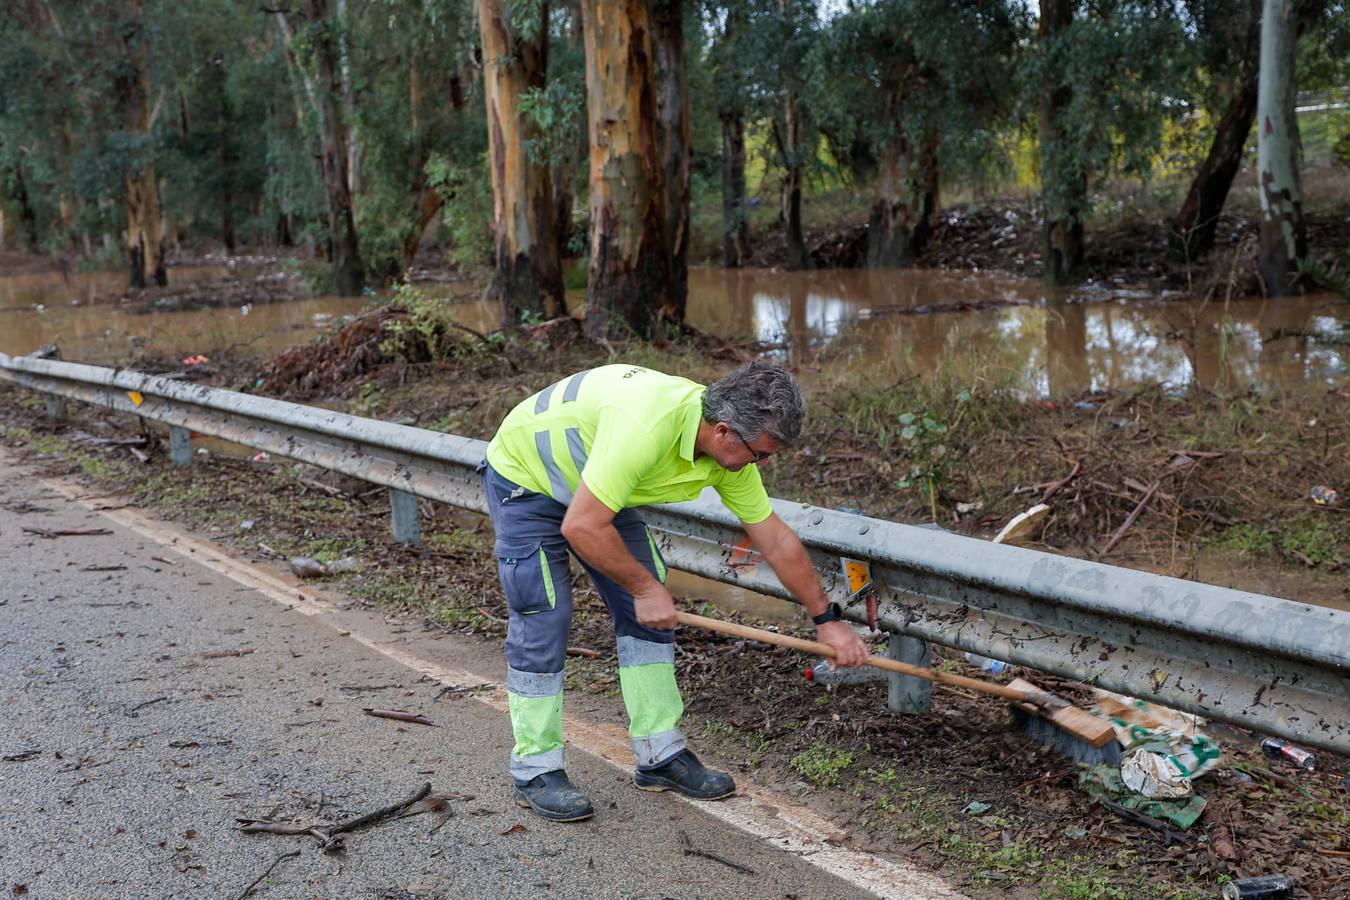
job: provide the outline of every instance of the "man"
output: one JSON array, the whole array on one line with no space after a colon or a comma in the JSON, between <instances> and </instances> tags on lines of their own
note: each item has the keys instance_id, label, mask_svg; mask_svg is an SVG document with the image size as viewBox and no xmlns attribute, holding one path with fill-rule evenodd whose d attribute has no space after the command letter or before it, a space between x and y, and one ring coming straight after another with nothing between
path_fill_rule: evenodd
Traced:
<instances>
[{"instance_id":1,"label":"man","mask_svg":"<svg viewBox=\"0 0 1350 900\"><path fill-rule=\"evenodd\" d=\"M816 622L818 638L836 649L838 664L856 667L868 657L867 647L827 600L801 542L773 512L756 465L798 437L805 407L792 375L778 367L756 361L708 387L637 366L611 365L576 373L540 391L511 410L489 445L482 469L488 507L495 526L499 576L508 601L507 684L515 743L510 764L516 802L551 820L576 821L593 815L592 803L566 778L562 737L562 693L565 652L572 612L568 550L589 573L612 615L617 639L620 677L636 762L634 784L644 790L674 790L695 799L716 800L736 790L729 774L706 769L688 747L678 725L684 709L674 675L675 604L663 584L667 568L635 506L694 499L709 485L744 525L755 548Z\"/></svg>"}]
</instances>

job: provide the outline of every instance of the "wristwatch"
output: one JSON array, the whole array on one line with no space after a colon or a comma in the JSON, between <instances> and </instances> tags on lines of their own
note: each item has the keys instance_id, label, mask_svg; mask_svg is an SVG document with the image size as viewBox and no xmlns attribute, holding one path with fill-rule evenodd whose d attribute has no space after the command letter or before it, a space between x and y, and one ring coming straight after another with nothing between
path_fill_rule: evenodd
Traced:
<instances>
[{"instance_id":1,"label":"wristwatch","mask_svg":"<svg viewBox=\"0 0 1350 900\"><path fill-rule=\"evenodd\" d=\"M831 602L823 613L812 617L813 623L818 626L833 621L838 620L842 618L842 607L836 602Z\"/></svg>"}]
</instances>

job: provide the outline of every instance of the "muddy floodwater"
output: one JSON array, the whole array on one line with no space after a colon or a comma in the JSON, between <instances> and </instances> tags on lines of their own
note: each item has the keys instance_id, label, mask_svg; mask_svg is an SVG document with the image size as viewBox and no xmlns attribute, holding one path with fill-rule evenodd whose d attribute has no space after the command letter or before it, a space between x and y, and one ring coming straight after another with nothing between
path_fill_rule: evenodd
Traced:
<instances>
[{"instance_id":1,"label":"muddy floodwater","mask_svg":"<svg viewBox=\"0 0 1350 900\"><path fill-rule=\"evenodd\" d=\"M1039 281L988 273L917 270L833 270L802 273L696 268L690 271L688 318L693 326L722 337L760 339L774 355L798 365L865 372L880 383L912 373L924 375L946 369L961 378L1006 382L1030 396L1063 396L1084 391L1111 391L1148 383L1226 389L1345 383L1350 365L1350 305L1327 294L1278 300L1170 300L1090 287L1067 297L1048 296ZM310 340L337 320L360 310L369 298L320 297L283 303L232 305L209 309L174 310L91 303L92 299L121 291L121 272L0 277L0 353L21 354L58 340L67 359L117 363L145 351L189 355L240 345L264 354ZM497 324L497 309L461 287L450 299L457 322L488 331ZM173 269L173 284L200 282L202 295L209 295L212 282L235 275L223 268ZM585 292L573 291L567 303L579 315ZM425 290L445 293L444 286L428 285Z\"/></svg>"}]
</instances>

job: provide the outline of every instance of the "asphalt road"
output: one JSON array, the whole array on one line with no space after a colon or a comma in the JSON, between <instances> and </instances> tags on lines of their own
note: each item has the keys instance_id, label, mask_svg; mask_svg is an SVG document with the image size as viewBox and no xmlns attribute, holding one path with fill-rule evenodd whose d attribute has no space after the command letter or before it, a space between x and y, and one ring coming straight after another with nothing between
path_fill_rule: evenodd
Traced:
<instances>
[{"instance_id":1,"label":"asphalt road","mask_svg":"<svg viewBox=\"0 0 1350 900\"><path fill-rule=\"evenodd\" d=\"M845 897L870 895L949 896L938 881L882 863L882 882L837 877L812 854L732 825L748 798L734 798L714 814L678 798L635 791L624 770L574 745L569 750L568 773L591 793L598 815L586 824L545 823L511 803L504 765L512 737L500 702L477 702L469 690L440 695L447 681L417 670L418 646L400 625L363 615L362 625L276 600L294 585L261 589L203 562L202 545L131 529L90 507L104 501L73 498L0 457L0 894L34 897L237 897L281 855L292 851L252 893L259 897ZM322 853L314 837L241 833L238 818L327 825L403 800L428 782L434 794L452 795L444 810L388 821L348 835L342 853ZM426 714L437 728L372 717L363 706ZM108 529L111 534L44 537L24 529ZM485 665L482 648L458 661L468 669ZM685 851L708 851L744 869Z\"/></svg>"}]
</instances>

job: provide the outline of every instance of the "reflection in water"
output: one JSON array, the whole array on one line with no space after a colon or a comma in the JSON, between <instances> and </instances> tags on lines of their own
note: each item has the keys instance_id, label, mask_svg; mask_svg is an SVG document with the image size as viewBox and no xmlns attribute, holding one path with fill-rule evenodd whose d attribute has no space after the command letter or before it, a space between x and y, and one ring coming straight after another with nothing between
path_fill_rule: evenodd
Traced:
<instances>
[{"instance_id":1,"label":"reflection in water","mask_svg":"<svg viewBox=\"0 0 1350 900\"><path fill-rule=\"evenodd\" d=\"M1065 396L1088 390L1114 391L1157 381L1179 389L1194 382L1220 390L1345 379L1350 351L1339 332L1350 305L1328 296L1209 303L1128 301L1076 302L1046 296L1039 281L983 273L910 270L831 270L796 273L695 268L690 271L688 315L691 325L716 335L759 339L795 366L821 366L865 374L878 384L909 375L946 371L963 380L1007 380L1029 395ZM207 353L243 343L256 352L273 352L309 340L334 317L357 313L366 300L323 297L285 303L197 311L132 312L117 306L85 306L90 291L120 290L122 273L90 274L0 277L0 353L26 353L59 338L67 358L112 363L145 351ZM454 301L450 312L457 322L483 332L497 327L496 304ZM174 269L176 285L195 277L222 278L230 273L221 269ZM567 299L572 314L580 315L585 291L571 291ZM956 304L974 305L973 311L952 311Z\"/></svg>"},{"instance_id":2,"label":"reflection in water","mask_svg":"<svg viewBox=\"0 0 1350 900\"><path fill-rule=\"evenodd\" d=\"M960 378L1007 378L1028 394L1064 396L1084 391L1114 391L1145 383L1163 383L1178 389L1194 382L1216 389L1344 380L1349 362L1339 323L1350 316L1350 305L1327 295L1288 298L1273 302L1260 299L1215 303L1125 301L1077 302L1046 296L1039 282L996 275L908 270L877 271L853 270L794 273L693 269L690 278L689 318L695 327L726 337L750 337L765 342L791 363L826 362L832 367L871 372L879 382L909 373L929 374L945 368ZM955 304L989 304L1013 304L962 312L949 311ZM945 311L899 314L895 310L949 309Z\"/></svg>"}]
</instances>

